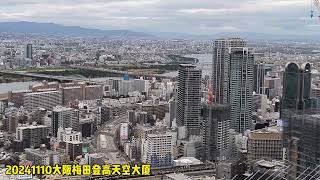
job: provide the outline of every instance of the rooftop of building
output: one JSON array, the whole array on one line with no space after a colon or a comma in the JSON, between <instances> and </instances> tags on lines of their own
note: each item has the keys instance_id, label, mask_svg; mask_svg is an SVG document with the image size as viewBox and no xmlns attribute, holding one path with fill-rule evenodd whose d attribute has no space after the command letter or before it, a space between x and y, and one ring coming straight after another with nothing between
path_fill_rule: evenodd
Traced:
<instances>
[{"instance_id":1,"label":"rooftop of building","mask_svg":"<svg viewBox=\"0 0 320 180\"><path fill-rule=\"evenodd\" d=\"M148 138L164 137L171 137L173 134L173 132L165 131L158 131L148 134L147 135Z\"/></svg>"},{"instance_id":2,"label":"rooftop of building","mask_svg":"<svg viewBox=\"0 0 320 180\"><path fill-rule=\"evenodd\" d=\"M282 140L282 133L281 127L277 126L271 126L273 127L268 127L266 128L253 131L250 132L248 137L249 139L262 140L266 140L264 139L271 140Z\"/></svg>"},{"instance_id":3,"label":"rooftop of building","mask_svg":"<svg viewBox=\"0 0 320 180\"><path fill-rule=\"evenodd\" d=\"M45 157L49 155L58 155L59 153L60 152L44 149L39 148L39 149L30 148L26 148L25 151L27 153L31 153L41 157Z\"/></svg>"},{"instance_id":4,"label":"rooftop of building","mask_svg":"<svg viewBox=\"0 0 320 180\"><path fill-rule=\"evenodd\" d=\"M39 125L34 123L32 124L18 124L20 125L16 128L19 129L31 129L42 128L46 128L49 126Z\"/></svg>"},{"instance_id":5,"label":"rooftop of building","mask_svg":"<svg viewBox=\"0 0 320 180\"><path fill-rule=\"evenodd\" d=\"M54 89L52 89L48 91L34 92L25 94L25 96L37 95L42 94L48 94L55 93L59 93L61 92Z\"/></svg>"},{"instance_id":6,"label":"rooftop of building","mask_svg":"<svg viewBox=\"0 0 320 180\"><path fill-rule=\"evenodd\" d=\"M174 180L191 180L193 179L181 173L175 174L177 173L172 173L174 174L167 174L166 176L171 179Z\"/></svg>"},{"instance_id":7,"label":"rooftop of building","mask_svg":"<svg viewBox=\"0 0 320 180\"><path fill-rule=\"evenodd\" d=\"M181 164L192 165L203 164L202 162L194 157L183 157L179 158L173 161L177 164Z\"/></svg>"},{"instance_id":8,"label":"rooftop of building","mask_svg":"<svg viewBox=\"0 0 320 180\"><path fill-rule=\"evenodd\" d=\"M53 111L56 112L60 112L70 110L75 110L77 109L62 106L55 106L57 107L53 107Z\"/></svg>"},{"instance_id":9,"label":"rooftop of building","mask_svg":"<svg viewBox=\"0 0 320 180\"><path fill-rule=\"evenodd\" d=\"M81 87L79 86L71 86L67 87L61 87L61 89L81 89Z\"/></svg>"}]
</instances>

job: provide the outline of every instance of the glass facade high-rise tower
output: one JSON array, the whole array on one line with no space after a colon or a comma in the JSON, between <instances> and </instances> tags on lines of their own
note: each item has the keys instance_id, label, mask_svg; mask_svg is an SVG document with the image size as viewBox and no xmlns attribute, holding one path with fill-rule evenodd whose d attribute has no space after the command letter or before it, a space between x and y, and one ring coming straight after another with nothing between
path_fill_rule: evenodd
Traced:
<instances>
[{"instance_id":1,"label":"glass facade high-rise tower","mask_svg":"<svg viewBox=\"0 0 320 180\"><path fill-rule=\"evenodd\" d=\"M301 174L310 174L309 178L320 169L314 171L316 172L310 172L320 165L320 138L319 140L320 132L320 115L317 109L313 107L311 96L311 64L305 63L300 66L295 63L288 63L286 66L283 79L283 94L281 104L281 111L280 115L283 122L283 141L288 161L288 179L296 179Z\"/></svg>"}]
</instances>

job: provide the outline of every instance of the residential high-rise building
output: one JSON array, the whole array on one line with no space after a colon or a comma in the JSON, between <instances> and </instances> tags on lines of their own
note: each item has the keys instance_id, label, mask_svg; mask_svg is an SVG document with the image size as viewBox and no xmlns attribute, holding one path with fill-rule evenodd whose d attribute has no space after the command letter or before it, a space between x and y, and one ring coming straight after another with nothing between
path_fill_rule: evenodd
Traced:
<instances>
[{"instance_id":1,"label":"residential high-rise building","mask_svg":"<svg viewBox=\"0 0 320 180\"><path fill-rule=\"evenodd\" d=\"M290 175L289 179L294 179L306 170L316 168L320 163L320 143L319 139L320 119L320 113L314 109L312 105L311 92L311 64L305 63L300 66L295 63L288 63L286 66L283 78L283 94L281 102L281 107L280 116L283 121L283 129L284 127L283 140L284 146L287 150L288 165L292 167L288 173Z\"/></svg>"},{"instance_id":2,"label":"residential high-rise building","mask_svg":"<svg viewBox=\"0 0 320 180\"><path fill-rule=\"evenodd\" d=\"M43 108L47 110L52 110L54 106L62 105L62 96L60 91L43 91L45 92L41 92L29 93L25 94L23 99L24 105L25 108L30 111L36 110L39 108Z\"/></svg>"},{"instance_id":3,"label":"residential high-rise building","mask_svg":"<svg viewBox=\"0 0 320 180\"><path fill-rule=\"evenodd\" d=\"M189 135L198 135L200 132L200 122L201 100L201 76L202 72L199 68L198 70L195 65L180 65L178 73L178 88L177 111L177 126L186 126Z\"/></svg>"},{"instance_id":4,"label":"residential high-rise building","mask_svg":"<svg viewBox=\"0 0 320 180\"><path fill-rule=\"evenodd\" d=\"M133 89L134 91L138 91L142 93L143 95L147 95L149 91L149 82L148 80L140 79L134 79L133 82Z\"/></svg>"},{"instance_id":5,"label":"residential high-rise building","mask_svg":"<svg viewBox=\"0 0 320 180\"><path fill-rule=\"evenodd\" d=\"M236 47L246 47L246 42L241 39L237 38L231 38L229 39L218 39L214 41L213 48L213 53L212 74L212 84L213 92L215 96L215 103L225 104L229 102L229 90L230 68L230 55L229 48Z\"/></svg>"},{"instance_id":6,"label":"residential high-rise building","mask_svg":"<svg viewBox=\"0 0 320 180\"><path fill-rule=\"evenodd\" d=\"M23 141L26 145L26 147L32 147L37 148L41 146L39 145L46 143L47 136L49 135L48 133L49 131L47 126L33 124L31 125L26 125L20 126L16 128L16 139L19 141Z\"/></svg>"},{"instance_id":7,"label":"residential high-rise building","mask_svg":"<svg viewBox=\"0 0 320 180\"><path fill-rule=\"evenodd\" d=\"M203 127L202 129L203 133L203 144L205 151L205 159L210 161L223 160L227 158L229 154L228 155L229 149L229 131L231 127L230 114L230 106L226 105L218 104L204 104L202 109Z\"/></svg>"},{"instance_id":8,"label":"residential high-rise building","mask_svg":"<svg viewBox=\"0 0 320 180\"><path fill-rule=\"evenodd\" d=\"M253 91L257 93L258 94L265 94L264 84L265 80L264 77L265 79L265 73L266 71L265 64L255 64L254 67L254 82Z\"/></svg>"},{"instance_id":9,"label":"residential high-rise building","mask_svg":"<svg viewBox=\"0 0 320 180\"><path fill-rule=\"evenodd\" d=\"M43 143L39 149L29 148L25 149L25 152L27 160L32 161L34 165L53 165L58 164L60 163L59 152L53 151L51 150L47 150L45 145Z\"/></svg>"},{"instance_id":10,"label":"residential high-rise building","mask_svg":"<svg viewBox=\"0 0 320 180\"><path fill-rule=\"evenodd\" d=\"M78 156L82 154L82 136L81 132L73 131L72 132L72 128L64 128L66 129L59 128L58 133L58 142L60 142L61 146L64 147L64 148L72 161Z\"/></svg>"},{"instance_id":11,"label":"residential high-rise building","mask_svg":"<svg viewBox=\"0 0 320 180\"><path fill-rule=\"evenodd\" d=\"M250 129L252 121L252 103L254 58L253 53L251 49L247 48L247 42L239 38L231 38L229 39L221 39L215 40L213 47L213 51L212 84L212 89L214 96L214 102L221 104L230 104L231 110L231 119L232 127L238 132L243 133L245 130Z\"/></svg>"},{"instance_id":12,"label":"residential high-rise building","mask_svg":"<svg viewBox=\"0 0 320 180\"><path fill-rule=\"evenodd\" d=\"M79 110L73 109L74 108L69 108L58 106L54 108L53 107L52 118L52 132L55 137L57 137L58 129L61 128L71 128L75 131L78 131L79 129Z\"/></svg>"},{"instance_id":13,"label":"residential high-rise building","mask_svg":"<svg viewBox=\"0 0 320 180\"><path fill-rule=\"evenodd\" d=\"M253 76L254 56L252 50L246 47L237 48L239 47L235 47L233 48L229 48L230 58L230 77L229 90L230 94L229 94L231 110L230 116L232 121L233 127L237 132L242 133L246 130L251 128L252 124L252 110L253 88Z\"/></svg>"},{"instance_id":14,"label":"residential high-rise building","mask_svg":"<svg viewBox=\"0 0 320 180\"><path fill-rule=\"evenodd\" d=\"M147 134L146 137L146 141L143 141L142 144L141 152L142 156L142 162L146 163L151 164L152 167L171 166L173 162L173 133L169 132L165 132L167 133L159 133Z\"/></svg>"}]
</instances>

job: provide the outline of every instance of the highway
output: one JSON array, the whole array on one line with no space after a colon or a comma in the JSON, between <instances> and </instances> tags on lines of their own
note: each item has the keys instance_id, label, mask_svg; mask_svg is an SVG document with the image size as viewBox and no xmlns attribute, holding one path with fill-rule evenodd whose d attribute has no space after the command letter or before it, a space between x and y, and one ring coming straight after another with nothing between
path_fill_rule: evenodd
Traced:
<instances>
[{"instance_id":1,"label":"highway","mask_svg":"<svg viewBox=\"0 0 320 180\"><path fill-rule=\"evenodd\" d=\"M145 74L142 70L140 73L136 72L121 71L117 70L112 70L103 68L87 67L71 65L72 66L68 66L68 67L76 69L81 69L85 70L98 71L110 73L115 74L121 75L122 76L127 74L128 75L132 77L138 78L141 77L147 77L152 78L154 77L158 79L175 79L175 77L169 76L158 74Z\"/></svg>"},{"instance_id":2,"label":"highway","mask_svg":"<svg viewBox=\"0 0 320 180\"><path fill-rule=\"evenodd\" d=\"M89 81L88 78L68 77L70 76L59 76L49 75L33 73L22 71L16 71L4 70L0 70L0 73L4 74L15 75L30 77L41 78L45 79L49 79L61 81L81 81L95 83L102 83L98 81Z\"/></svg>"}]
</instances>

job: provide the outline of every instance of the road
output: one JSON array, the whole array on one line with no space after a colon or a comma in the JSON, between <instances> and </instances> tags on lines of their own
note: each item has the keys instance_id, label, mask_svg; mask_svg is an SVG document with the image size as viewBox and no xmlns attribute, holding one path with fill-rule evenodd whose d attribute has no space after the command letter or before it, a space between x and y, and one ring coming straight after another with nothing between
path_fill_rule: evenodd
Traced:
<instances>
[{"instance_id":1,"label":"road","mask_svg":"<svg viewBox=\"0 0 320 180\"><path fill-rule=\"evenodd\" d=\"M112 120L107 122L100 126L96 133L97 147L97 153L101 153L105 154L110 164L126 164L129 162L122 155L117 147L117 132L120 127L121 122L122 123L127 122L127 118L125 114L122 116L116 117ZM100 142L100 135L104 135L106 137L107 143L107 148L103 148L98 145Z\"/></svg>"},{"instance_id":2,"label":"road","mask_svg":"<svg viewBox=\"0 0 320 180\"><path fill-rule=\"evenodd\" d=\"M93 83L97 83L98 84L102 82L96 81L89 81L88 78L71 77L65 76L59 76L49 75L33 73L28 72L24 71L20 71L4 70L0 70L0 73L12 75L16 75L30 77L40 78L56 80L63 81L81 81Z\"/></svg>"}]
</instances>

